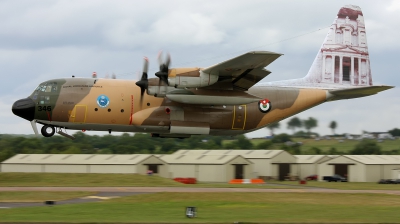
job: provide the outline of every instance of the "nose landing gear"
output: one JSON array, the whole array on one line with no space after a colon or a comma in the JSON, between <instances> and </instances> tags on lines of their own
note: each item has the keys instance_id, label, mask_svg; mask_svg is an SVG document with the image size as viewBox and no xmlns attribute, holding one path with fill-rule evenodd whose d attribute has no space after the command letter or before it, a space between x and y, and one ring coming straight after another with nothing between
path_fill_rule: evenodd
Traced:
<instances>
[{"instance_id":1,"label":"nose landing gear","mask_svg":"<svg viewBox=\"0 0 400 224\"><path fill-rule=\"evenodd\" d=\"M55 134L55 130L54 126L49 125L45 125L41 128L41 132L44 137L51 137Z\"/></svg>"}]
</instances>

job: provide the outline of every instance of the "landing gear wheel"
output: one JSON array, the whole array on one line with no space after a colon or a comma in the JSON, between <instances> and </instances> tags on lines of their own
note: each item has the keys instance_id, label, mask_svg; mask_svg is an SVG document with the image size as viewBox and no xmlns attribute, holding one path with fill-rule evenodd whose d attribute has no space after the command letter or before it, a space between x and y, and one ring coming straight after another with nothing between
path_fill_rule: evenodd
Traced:
<instances>
[{"instance_id":1,"label":"landing gear wheel","mask_svg":"<svg viewBox=\"0 0 400 224\"><path fill-rule=\"evenodd\" d=\"M52 137L55 133L55 128L52 126L48 125L44 125L41 129L41 132L44 137Z\"/></svg>"}]
</instances>

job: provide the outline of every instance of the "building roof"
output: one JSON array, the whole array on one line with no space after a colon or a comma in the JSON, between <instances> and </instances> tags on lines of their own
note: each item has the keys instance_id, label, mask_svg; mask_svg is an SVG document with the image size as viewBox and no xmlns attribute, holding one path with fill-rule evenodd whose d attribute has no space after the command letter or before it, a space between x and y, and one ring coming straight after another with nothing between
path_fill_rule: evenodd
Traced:
<instances>
[{"instance_id":1,"label":"building roof","mask_svg":"<svg viewBox=\"0 0 400 224\"><path fill-rule=\"evenodd\" d=\"M369 165L378 165L393 164L400 165L400 155L343 155L343 156L358 162Z\"/></svg>"},{"instance_id":2,"label":"building roof","mask_svg":"<svg viewBox=\"0 0 400 224\"><path fill-rule=\"evenodd\" d=\"M162 160L169 164L215 164L220 165L228 163L233 160L239 157L245 160L250 164L252 163L241 156L239 155L203 155L199 154L195 155L187 155L173 154L171 155L155 155L158 157Z\"/></svg>"},{"instance_id":3,"label":"building roof","mask_svg":"<svg viewBox=\"0 0 400 224\"><path fill-rule=\"evenodd\" d=\"M19 154L1 163L5 164L106 164L138 164L144 160L152 156L148 154L131 154L127 155L109 154Z\"/></svg>"},{"instance_id":4,"label":"building roof","mask_svg":"<svg viewBox=\"0 0 400 224\"><path fill-rule=\"evenodd\" d=\"M198 149L188 150L183 149L175 152L173 155L240 155L245 158L248 159L269 159L274 157L278 155L283 152L285 151L283 150L238 150L234 149L222 150L196 150Z\"/></svg>"},{"instance_id":5,"label":"building roof","mask_svg":"<svg viewBox=\"0 0 400 224\"><path fill-rule=\"evenodd\" d=\"M298 158L297 159L296 163L301 164L313 164L317 163L323 159L326 158L327 160L332 158L326 155L296 155L294 156Z\"/></svg>"}]
</instances>

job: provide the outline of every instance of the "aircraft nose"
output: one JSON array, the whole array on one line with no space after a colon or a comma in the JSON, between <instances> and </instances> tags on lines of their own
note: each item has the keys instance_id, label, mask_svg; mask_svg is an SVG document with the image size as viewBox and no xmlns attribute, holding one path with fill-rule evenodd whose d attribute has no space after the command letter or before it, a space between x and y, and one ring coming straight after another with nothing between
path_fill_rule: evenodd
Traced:
<instances>
[{"instance_id":1,"label":"aircraft nose","mask_svg":"<svg viewBox=\"0 0 400 224\"><path fill-rule=\"evenodd\" d=\"M34 119L35 109L35 105L34 101L30 98L24 98L26 99L21 99L16 101L13 105L12 108L12 112L16 115L25 119L31 121Z\"/></svg>"}]
</instances>

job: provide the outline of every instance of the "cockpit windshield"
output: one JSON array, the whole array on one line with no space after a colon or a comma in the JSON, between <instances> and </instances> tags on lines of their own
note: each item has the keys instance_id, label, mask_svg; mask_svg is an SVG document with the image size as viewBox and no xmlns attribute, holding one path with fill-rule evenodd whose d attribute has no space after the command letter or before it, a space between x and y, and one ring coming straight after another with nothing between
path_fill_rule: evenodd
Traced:
<instances>
[{"instance_id":1,"label":"cockpit windshield","mask_svg":"<svg viewBox=\"0 0 400 224\"><path fill-rule=\"evenodd\" d=\"M57 82L46 82L48 83L43 83L39 85L36 89L36 92L44 92L48 93L53 92L57 92L58 88Z\"/></svg>"},{"instance_id":2,"label":"cockpit windshield","mask_svg":"<svg viewBox=\"0 0 400 224\"><path fill-rule=\"evenodd\" d=\"M46 83L41 83L35 90L33 94L31 95L33 100L38 100L38 104L46 104L50 103L50 96L48 95L53 95L50 93L55 93L58 91L58 87L57 82L44 82ZM38 97L40 94L40 99L38 99Z\"/></svg>"}]
</instances>

